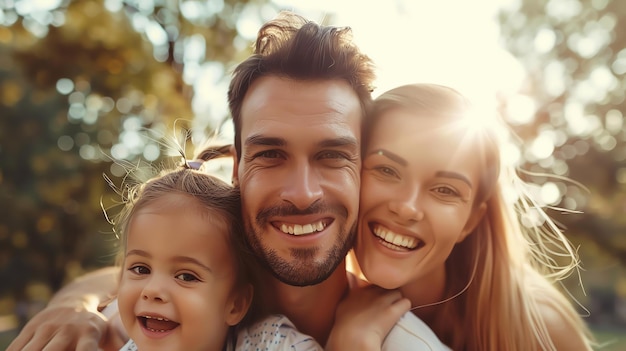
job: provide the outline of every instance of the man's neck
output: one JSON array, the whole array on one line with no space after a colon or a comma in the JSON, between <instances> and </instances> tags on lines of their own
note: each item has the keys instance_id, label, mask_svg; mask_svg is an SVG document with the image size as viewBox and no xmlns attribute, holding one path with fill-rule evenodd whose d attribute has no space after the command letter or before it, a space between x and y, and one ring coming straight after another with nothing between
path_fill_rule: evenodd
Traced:
<instances>
[{"instance_id":1,"label":"man's neck","mask_svg":"<svg viewBox=\"0 0 626 351\"><path fill-rule=\"evenodd\" d=\"M293 322L299 331L315 338L321 345L325 344L334 322L335 311L338 304L347 292L348 286L345 269L345 263L341 263L330 277L321 283L312 286L300 287L291 286L281 282L272 276L268 278L268 284L264 286L267 306L271 306L271 312L285 315Z\"/></svg>"}]
</instances>

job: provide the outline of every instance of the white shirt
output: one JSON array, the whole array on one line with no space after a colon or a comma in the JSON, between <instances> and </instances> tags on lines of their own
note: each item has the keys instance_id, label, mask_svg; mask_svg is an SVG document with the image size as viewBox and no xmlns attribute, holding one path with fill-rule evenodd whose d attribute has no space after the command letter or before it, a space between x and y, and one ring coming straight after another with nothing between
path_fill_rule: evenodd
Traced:
<instances>
[{"instance_id":1,"label":"white shirt","mask_svg":"<svg viewBox=\"0 0 626 351\"><path fill-rule=\"evenodd\" d=\"M287 351L323 351L323 349L312 337L298 332L293 324L287 317L280 315L272 315L255 323L248 327L241 328L238 332L235 350L246 350ZM139 351L133 340L129 340L119 351ZM233 350L232 343L225 348L227 350Z\"/></svg>"},{"instance_id":2,"label":"white shirt","mask_svg":"<svg viewBox=\"0 0 626 351\"><path fill-rule=\"evenodd\" d=\"M451 351L451 349L441 342L433 331L419 318L409 311L403 315L390 332L383 342L382 351L420 351L424 350L435 351L440 350Z\"/></svg>"}]
</instances>

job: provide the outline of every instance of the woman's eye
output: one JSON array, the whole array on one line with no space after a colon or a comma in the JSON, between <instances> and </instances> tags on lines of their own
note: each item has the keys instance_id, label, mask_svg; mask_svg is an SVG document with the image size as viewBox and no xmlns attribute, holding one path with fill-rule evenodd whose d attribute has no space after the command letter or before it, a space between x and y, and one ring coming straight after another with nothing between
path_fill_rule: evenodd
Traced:
<instances>
[{"instance_id":1,"label":"woman's eye","mask_svg":"<svg viewBox=\"0 0 626 351\"><path fill-rule=\"evenodd\" d=\"M178 275L177 274L176 278L187 282L194 281L199 281L199 279L194 275L190 273L182 273Z\"/></svg>"},{"instance_id":2,"label":"woman's eye","mask_svg":"<svg viewBox=\"0 0 626 351\"><path fill-rule=\"evenodd\" d=\"M434 190L437 192L444 195L459 196L459 193L453 189L452 189L448 187L439 187Z\"/></svg>"},{"instance_id":3,"label":"woman's eye","mask_svg":"<svg viewBox=\"0 0 626 351\"><path fill-rule=\"evenodd\" d=\"M379 166L381 167L377 167L378 172L379 172L387 176L391 176L396 177L397 175L397 174L393 168L388 167L384 166Z\"/></svg>"},{"instance_id":4,"label":"woman's eye","mask_svg":"<svg viewBox=\"0 0 626 351\"><path fill-rule=\"evenodd\" d=\"M150 269L144 266L134 266L130 268L130 270L139 275L150 274Z\"/></svg>"}]
</instances>

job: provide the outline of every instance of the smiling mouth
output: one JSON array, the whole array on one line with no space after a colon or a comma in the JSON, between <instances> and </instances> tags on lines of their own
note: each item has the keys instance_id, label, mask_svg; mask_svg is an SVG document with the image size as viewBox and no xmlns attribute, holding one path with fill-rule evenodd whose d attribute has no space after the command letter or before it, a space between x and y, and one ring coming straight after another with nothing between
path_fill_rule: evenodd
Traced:
<instances>
[{"instance_id":1,"label":"smiling mouth","mask_svg":"<svg viewBox=\"0 0 626 351\"><path fill-rule=\"evenodd\" d=\"M424 246L424 243L420 240L414 237L399 234L392 231L380 225L370 225L370 228L375 237L377 237L384 246L390 249L398 251L409 251L416 250Z\"/></svg>"},{"instance_id":2,"label":"smiling mouth","mask_svg":"<svg viewBox=\"0 0 626 351\"><path fill-rule=\"evenodd\" d=\"M138 319L141 324L148 330L154 332L167 332L177 328L180 324L176 322L169 320L165 318L149 316L139 316Z\"/></svg>"},{"instance_id":3,"label":"smiling mouth","mask_svg":"<svg viewBox=\"0 0 626 351\"><path fill-rule=\"evenodd\" d=\"M283 233L298 236L313 234L322 231L328 226L328 222L325 220L321 220L319 221L302 225L301 224L275 223L272 224Z\"/></svg>"}]
</instances>

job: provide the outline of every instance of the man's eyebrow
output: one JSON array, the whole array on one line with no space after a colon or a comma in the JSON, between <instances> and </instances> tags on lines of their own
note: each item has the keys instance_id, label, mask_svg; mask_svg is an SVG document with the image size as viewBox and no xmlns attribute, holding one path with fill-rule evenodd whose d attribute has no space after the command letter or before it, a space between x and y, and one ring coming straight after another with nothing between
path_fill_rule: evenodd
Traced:
<instances>
[{"instance_id":1,"label":"man's eyebrow","mask_svg":"<svg viewBox=\"0 0 626 351\"><path fill-rule=\"evenodd\" d=\"M403 166L407 166L408 164L407 160L406 160L400 156L389 151L384 149L376 149L371 152L366 156L369 156L375 154L377 154L386 157L399 164Z\"/></svg>"},{"instance_id":2,"label":"man's eyebrow","mask_svg":"<svg viewBox=\"0 0 626 351\"><path fill-rule=\"evenodd\" d=\"M456 179L460 180L466 183L472 189L472 185L469 179L460 173L447 171L438 171L437 170L436 175L440 177L444 177Z\"/></svg>"},{"instance_id":3,"label":"man's eyebrow","mask_svg":"<svg viewBox=\"0 0 626 351\"><path fill-rule=\"evenodd\" d=\"M255 145L260 146L285 146L286 144L285 139L277 137L269 137L257 134L249 137L245 140L245 146L251 146Z\"/></svg>"},{"instance_id":4,"label":"man's eyebrow","mask_svg":"<svg viewBox=\"0 0 626 351\"><path fill-rule=\"evenodd\" d=\"M344 137L340 137L329 139L322 140L319 144L319 146L323 148L330 147L337 147L352 146L357 147L358 145L357 139L353 137L345 136Z\"/></svg>"}]
</instances>

